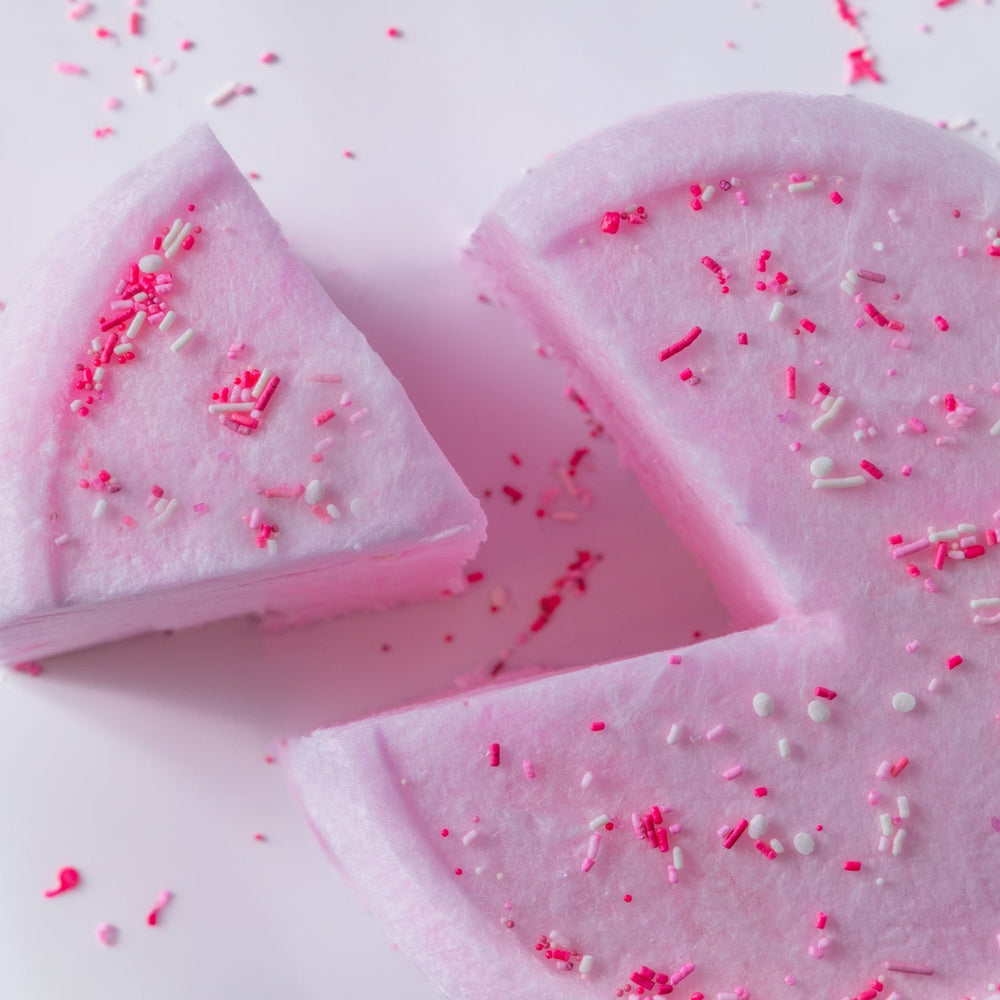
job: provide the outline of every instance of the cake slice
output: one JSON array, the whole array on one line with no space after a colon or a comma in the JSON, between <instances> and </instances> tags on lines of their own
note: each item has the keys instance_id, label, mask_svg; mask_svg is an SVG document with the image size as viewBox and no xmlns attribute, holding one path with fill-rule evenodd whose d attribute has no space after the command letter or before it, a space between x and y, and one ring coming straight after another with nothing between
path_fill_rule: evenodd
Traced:
<instances>
[{"instance_id":1,"label":"cake slice","mask_svg":"<svg viewBox=\"0 0 1000 1000\"><path fill-rule=\"evenodd\" d=\"M996 983L1000 776L992 763L997 738L996 629L999 622L1000 346L995 327L1000 258L1000 168L991 158L927 124L849 99L747 94L678 106L604 132L553 158L504 196L475 233L471 252L490 293L519 314L557 358L671 522L689 542L746 630L682 651L517 683L315 734L291 748L291 766L317 832L387 926L449 997L506 1000L654 996L930 1000L991 995Z\"/></svg>"},{"instance_id":2,"label":"cake slice","mask_svg":"<svg viewBox=\"0 0 1000 1000\"><path fill-rule=\"evenodd\" d=\"M484 537L484 516L420 421L397 381L286 244L276 224L207 126L187 131L174 145L123 177L52 245L0 317L0 340L9 391L0 395L0 504L6 515L5 543L0 551L0 658L40 656L154 629L178 628L242 614L276 614L292 622L423 598L460 586L460 569Z\"/></svg>"}]
</instances>

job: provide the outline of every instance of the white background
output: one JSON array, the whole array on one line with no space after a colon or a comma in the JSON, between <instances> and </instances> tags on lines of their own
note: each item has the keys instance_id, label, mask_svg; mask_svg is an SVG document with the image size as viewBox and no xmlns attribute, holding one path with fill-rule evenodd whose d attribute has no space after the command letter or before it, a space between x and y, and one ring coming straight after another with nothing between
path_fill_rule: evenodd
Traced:
<instances>
[{"instance_id":1,"label":"white background","mask_svg":"<svg viewBox=\"0 0 1000 1000\"><path fill-rule=\"evenodd\" d=\"M128 37L126 0L98 0L90 16L71 22L63 0L0 3L0 300L6 299L58 229L125 169L168 142L191 120L207 119L243 170L260 172L257 190L324 285L400 377L435 437L477 496L489 489L490 539L475 564L487 577L461 598L276 635L240 620L176 635L146 637L50 660L40 677L0 672L0 997L18 1000L402 997L430 1000L436 995L358 906L313 839L277 766L265 764L278 739L453 688L456 678L478 680L501 651L511 651L510 666L567 666L668 647L729 628L711 590L617 462L608 440L591 441L555 367L534 354L530 338L497 310L481 303L457 259L461 242L503 188L552 151L620 118L678 99L732 90L781 89L852 94L953 125L994 150L1000 133L996 60L1000 10L982 0L963 0L943 10L932 0L869 0L860 19L885 82L844 84L845 53L863 41L836 16L832 0L426 0L147 0L142 37ZM578 547L604 554L587 594L564 603L547 629L521 647L515 640ZM533 516L541 490L558 483L551 466L587 443L593 449L579 476L594 498L587 509L564 496L556 506L581 513L578 522L558 522ZM79 890L49 901L41 893L69 863L84 875ZM207 108L204 99L231 80L256 88L222 108ZM144 916L162 888L177 893L158 928L147 928ZM97 945L93 927L108 920L122 932L114 949ZM150 68L153 90L139 94L131 76L135 66ZM519 506L497 494L506 482L526 492ZM57 76L55 61L79 63L85 76ZM505 587L509 607L489 613L494 587ZM153 56L177 63L170 74L152 71ZM101 105L110 94L125 102L114 112ZM257 56L270 48L280 58L267 66ZM119 37L95 39L98 25Z\"/></svg>"}]
</instances>

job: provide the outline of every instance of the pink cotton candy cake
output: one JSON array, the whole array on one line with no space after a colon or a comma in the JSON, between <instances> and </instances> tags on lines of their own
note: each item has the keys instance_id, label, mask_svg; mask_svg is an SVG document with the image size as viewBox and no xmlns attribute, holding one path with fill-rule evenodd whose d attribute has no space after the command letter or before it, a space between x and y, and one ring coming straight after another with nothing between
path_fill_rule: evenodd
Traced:
<instances>
[{"instance_id":1,"label":"pink cotton candy cake","mask_svg":"<svg viewBox=\"0 0 1000 1000\"><path fill-rule=\"evenodd\" d=\"M51 246L0 318L0 335L10 391L0 396L0 499L7 523L0 561L0 657L17 658L47 654L153 629L183 627L239 614L275 614L291 622L430 596L460 584L460 569L485 535L482 513L425 429L396 380L289 247L248 183L206 127L193 128L171 147L121 179Z\"/></svg>"},{"instance_id":2,"label":"pink cotton candy cake","mask_svg":"<svg viewBox=\"0 0 1000 1000\"><path fill-rule=\"evenodd\" d=\"M400 943L450 999L567 1000L674 994L683 998L985 1000L1000 981L1000 802L997 641L1000 618L1000 340L995 329L1000 285L1000 168L987 156L924 123L847 99L750 94L678 106L604 132L553 158L503 197L473 236L472 256L492 294L517 313L561 360L665 514L701 557L745 630L687 649L497 687L314 734L292 747L292 768L311 820L331 854Z\"/></svg>"}]
</instances>

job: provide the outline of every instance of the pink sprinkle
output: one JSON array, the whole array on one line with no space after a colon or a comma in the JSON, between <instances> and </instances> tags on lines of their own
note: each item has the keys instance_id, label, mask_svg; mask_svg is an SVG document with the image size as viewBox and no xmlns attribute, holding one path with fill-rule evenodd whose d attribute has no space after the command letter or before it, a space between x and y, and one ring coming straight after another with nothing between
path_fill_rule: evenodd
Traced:
<instances>
[{"instance_id":1,"label":"pink sprinkle","mask_svg":"<svg viewBox=\"0 0 1000 1000\"><path fill-rule=\"evenodd\" d=\"M77 888L80 882L80 875L77 869L70 867L64 867L57 873L58 881L58 887L43 891L46 898L52 898L63 893Z\"/></svg>"},{"instance_id":2,"label":"pink sprinkle","mask_svg":"<svg viewBox=\"0 0 1000 1000\"><path fill-rule=\"evenodd\" d=\"M885 961L883 966L887 971L896 972L904 974L910 974L930 976L934 974L934 967L915 964ZM938 6L944 6L955 0L946 0L942 4L942 0L938 0Z\"/></svg>"},{"instance_id":3,"label":"pink sprinkle","mask_svg":"<svg viewBox=\"0 0 1000 1000\"><path fill-rule=\"evenodd\" d=\"M95 931L95 936L97 940L102 946L109 947L116 945L119 939L120 933L118 929L115 925L108 923L101 923L96 926Z\"/></svg>"},{"instance_id":4,"label":"pink sprinkle","mask_svg":"<svg viewBox=\"0 0 1000 1000\"><path fill-rule=\"evenodd\" d=\"M344 158L351 159L356 159L356 153L349 149L345 149L342 154Z\"/></svg>"},{"instance_id":5,"label":"pink sprinkle","mask_svg":"<svg viewBox=\"0 0 1000 1000\"><path fill-rule=\"evenodd\" d=\"M785 371L786 379L786 398L791 399L796 399L796 368L793 366L788 366Z\"/></svg>"},{"instance_id":6,"label":"pink sprinkle","mask_svg":"<svg viewBox=\"0 0 1000 1000\"><path fill-rule=\"evenodd\" d=\"M950 329L950 325L946 319L940 315L934 316L934 322L942 332L946 331Z\"/></svg>"},{"instance_id":7,"label":"pink sprinkle","mask_svg":"<svg viewBox=\"0 0 1000 1000\"><path fill-rule=\"evenodd\" d=\"M82 0L72 5L67 11L67 18L77 20L87 15L93 8L91 3L86 0Z\"/></svg>"},{"instance_id":8,"label":"pink sprinkle","mask_svg":"<svg viewBox=\"0 0 1000 1000\"><path fill-rule=\"evenodd\" d=\"M107 110L116 110L121 107L122 101L115 96L109 96L103 100L103 107Z\"/></svg>"},{"instance_id":9,"label":"pink sprinkle","mask_svg":"<svg viewBox=\"0 0 1000 1000\"><path fill-rule=\"evenodd\" d=\"M853 860L844 861L843 870L855 872L856 871L860 871L862 867L861 861Z\"/></svg>"},{"instance_id":10,"label":"pink sprinkle","mask_svg":"<svg viewBox=\"0 0 1000 1000\"><path fill-rule=\"evenodd\" d=\"M609 211L604 213L601 224L601 231L608 234L614 234L619 231L620 223L620 213L613 211Z\"/></svg>"},{"instance_id":11,"label":"pink sprinkle","mask_svg":"<svg viewBox=\"0 0 1000 1000\"><path fill-rule=\"evenodd\" d=\"M815 927L818 929L824 929L827 922L827 916L825 912L819 911L816 916L815 923Z\"/></svg>"},{"instance_id":12,"label":"pink sprinkle","mask_svg":"<svg viewBox=\"0 0 1000 1000\"><path fill-rule=\"evenodd\" d=\"M186 38L179 41L179 49L182 51L188 51L193 48L195 43L191 40Z\"/></svg>"},{"instance_id":13,"label":"pink sprinkle","mask_svg":"<svg viewBox=\"0 0 1000 1000\"><path fill-rule=\"evenodd\" d=\"M912 473L912 466L906 464L901 467L900 472L901 475L908 478Z\"/></svg>"},{"instance_id":14,"label":"pink sprinkle","mask_svg":"<svg viewBox=\"0 0 1000 1000\"><path fill-rule=\"evenodd\" d=\"M832 203L836 205L840 205L844 200L842 196L838 191L835 190L830 193L829 198Z\"/></svg>"},{"instance_id":15,"label":"pink sprinkle","mask_svg":"<svg viewBox=\"0 0 1000 1000\"><path fill-rule=\"evenodd\" d=\"M671 654L668 659L668 663L671 665L680 665L682 662L682 657L678 654Z\"/></svg>"},{"instance_id":16,"label":"pink sprinkle","mask_svg":"<svg viewBox=\"0 0 1000 1000\"><path fill-rule=\"evenodd\" d=\"M662 362L673 356L691 345L701 334L702 330L699 326L695 326L683 337L660 352L659 359Z\"/></svg>"},{"instance_id":17,"label":"pink sprinkle","mask_svg":"<svg viewBox=\"0 0 1000 1000\"><path fill-rule=\"evenodd\" d=\"M908 564L906 567L906 571L911 577L916 578L921 575L920 571L918 567L912 564Z\"/></svg>"},{"instance_id":18,"label":"pink sprinkle","mask_svg":"<svg viewBox=\"0 0 1000 1000\"><path fill-rule=\"evenodd\" d=\"M777 853L766 842L759 840L754 843L757 850L770 860L774 860L777 856Z\"/></svg>"},{"instance_id":19,"label":"pink sprinkle","mask_svg":"<svg viewBox=\"0 0 1000 1000\"><path fill-rule=\"evenodd\" d=\"M590 725L590 729L594 732L603 731L605 728L605 723L602 721L593 721Z\"/></svg>"},{"instance_id":20,"label":"pink sprinkle","mask_svg":"<svg viewBox=\"0 0 1000 1000\"><path fill-rule=\"evenodd\" d=\"M737 778L743 774L743 770L742 765L737 764L722 772L722 776L726 781L731 781Z\"/></svg>"},{"instance_id":21,"label":"pink sprinkle","mask_svg":"<svg viewBox=\"0 0 1000 1000\"><path fill-rule=\"evenodd\" d=\"M749 824L745 818L741 818L737 824L725 837L723 841L723 845L727 850L731 849L747 829Z\"/></svg>"},{"instance_id":22,"label":"pink sprinkle","mask_svg":"<svg viewBox=\"0 0 1000 1000\"><path fill-rule=\"evenodd\" d=\"M693 376L693 371L689 368L685 368L679 373L679 377L681 381L687 381L691 380Z\"/></svg>"},{"instance_id":23,"label":"pink sprinkle","mask_svg":"<svg viewBox=\"0 0 1000 1000\"><path fill-rule=\"evenodd\" d=\"M748 336L746 332L739 332L737 336L737 341L739 345L744 346L748 346Z\"/></svg>"},{"instance_id":24,"label":"pink sprinkle","mask_svg":"<svg viewBox=\"0 0 1000 1000\"><path fill-rule=\"evenodd\" d=\"M27 674L33 677L37 677L42 673L43 669L41 665L35 661L24 661L14 664L13 669L17 672Z\"/></svg>"},{"instance_id":25,"label":"pink sprinkle","mask_svg":"<svg viewBox=\"0 0 1000 1000\"><path fill-rule=\"evenodd\" d=\"M161 913L174 896L169 890L164 890L159 893L153 906L147 916L147 925L154 926L158 925Z\"/></svg>"},{"instance_id":26,"label":"pink sprinkle","mask_svg":"<svg viewBox=\"0 0 1000 1000\"><path fill-rule=\"evenodd\" d=\"M943 568L947 554L947 544L943 541L938 543L935 555L934 566L935 570L940 570Z\"/></svg>"},{"instance_id":27,"label":"pink sprinkle","mask_svg":"<svg viewBox=\"0 0 1000 1000\"><path fill-rule=\"evenodd\" d=\"M744 207L748 205L748 198L743 190L737 190L735 194L737 200L740 205Z\"/></svg>"},{"instance_id":28,"label":"pink sprinkle","mask_svg":"<svg viewBox=\"0 0 1000 1000\"><path fill-rule=\"evenodd\" d=\"M816 328L816 324L808 318L802 318L799 325L808 332L811 333L815 332Z\"/></svg>"},{"instance_id":29,"label":"pink sprinkle","mask_svg":"<svg viewBox=\"0 0 1000 1000\"><path fill-rule=\"evenodd\" d=\"M399 28L394 26L390 26L386 32L387 37L392 38L399 38L403 36L403 32Z\"/></svg>"},{"instance_id":30,"label":"pink sprinkle","mask_svg":"<svg viewBox=\"0 0 1000 1000\"><path fill-rule=\"evenodd\" d=\"M863 309L868 316L873 319L874 322L881 327L885 327L889 325L887 318L875 307L873 303L867 302L863 304Z\"/></svg>"},{"instance_id":31,"label":"pink sprinkle","mask_svg":"<svg viewBox=\"0 0 1000 1000\"><path fill-rule=\"evenodd\" d=\"M905 756L901 756L890 768L889 774L894 778L898 777L901 772L905 769L909 762L908 758Z\"/></svg>"},{"instance_id":32,"label":"pink sprinkle","mask_svg":"<svg viewBox=\"0 0 1000 1000\"><path fill-rule=\"evenodd\" d=\"M498 767L500 763L500 747L499 743L491 743L490 745L488 758L490 767Z\"/></svg>"},{"instance_id":33,"label":"pink sprinkle","mask_svg":"<svg viewBox=\"0 0 1000 1000\"><path fill-rule=\"evenodd\" d=\"M826 699L832 701L837 697L837 693L834 691L818 685L814 690L814 695L817 697Z\"/></svg>"},{"instance_id":34,"label":"pink sprinkle","mask_svg":"<svg viewBox=\"0 0 1000 1000\"><path fill-rule=\"evenodd\" d=\"M64 62L56 62L54 65L54 72L65 75L82 75L86 72L82 67L76 64Z\"/></svg>"},{"instance_id":35,"label":"pink sprinkle","mask_svg":"<svg viewBox=\"0 0 1000 1000\"><path fill-rule=\"evenodd\" d=\"M940 592L940 589L934 581L927 577L924 581L924 586L927 591L931 593L936 593Z\"/></svg>"},{"instance_id":36,"label":"pink sprinkle","mask_svg":"<svg viewBox=\"0 0 1000 1000\"><path fill-rule=\"evenodd\" d=\"M894 534L888 538L888 543L893 546L901 544L903 541L903 536L899 534Z\"/></svg>"},{"instance_id":37,"label":"pink sprinkle","mask_svg":"<svg viewBox=\"0 0 1000 1000\"><path fill-rule=\"evenodd\" d=\"M532 779L535 777L535 773L532 762L533 761L525 759L522 764L524 775L526 779Z\"/></svg>"},{"instance_id":38,"label":"pink sprinkle","mask_svg":"<svg viewBox=\"0 0 1000 1000\"><path fill-rule=\"evenodd\" d=\"M886 275L863 268L858 270L858 276L863 279L877 283L884 283L886 280Z\"/></svg>"},{"instance_id":39,"label":"pink sprinkle","mask_svg":"<svg viewBox=\"0 0 1000 1000\"><path fill-rule=\"evenodd\" d=\"M137 36L141 34L142 24L141 16L139 12L133 10L129 16L128 30L130 35Z\"/></svg>"},{"instance_id":40,"label":"pink sprinkle","mask_svg":"<svg viewBox=\"0 0 1000 1000\"><path fill-rule=\"evenodd\" d=\"M860 463L860 467L866 472L870 474L874 479L879 480L885 475L881 470L868 460L862 460Z\"/></svg>"},{"instance_id":41,"label":"pink sprinkle","mask_svg":"<svg viewBox=\"0 0 1000 1000\"><path fill-rule=\"evenodd\" d=\"M882 78L875 68L873 57L866 55L864 48L859 48L847 52L847 68L846 83L853 84L864 78L868 78L875 82L882 82Z\"/></svg>"},{"instance_id":42,"label":"pink sprinkle","mask_svg":"<svg viewBox=\"0 0 1000 1000\"><path fill-rule=\"evenodd\" d=\"M265 64L272 64L277 61L277 55L273 52L268 50L262 53L259 57L259 61Z\"/></svg>"},{"instance_id":43,"label":"pink sprinkle","mask_svg":"<svg viewBox=\"0 0 1000 1000\"><path fill-rule=\"evenodd\" d=\"M766 786L759 786L753 790L754 796L759 798L762 797L766 797L768 793Z\"/></svg>"},{"instance_id":44,"label":"pink sprinkle","mask_svg":"<svg viewBox=\"0 0 1000 1000\"><path fill-rule=\"evenodd\" d=\"M923 434L927 432L927 428L919 418L915 417L910 417L908 423L917 433Z\"/></svg>"},{"instance_id":45,"label":"pink sprinkle","mask_svg":"<svg viewBox=\"0 0 1000 1000\"><path fill-rule=\"evenodd\" d=\"M334 418L335 414L333 410L328 409L320 413L313 418L314 425L318 427L324 424Z\"/></svg>"},{"instance_id":46,"label":"pink sprinkle","mask_svg":"<svg viewBox=\"0 0 1000 1000\"><path fill-rule=\"evenodd\" d=\"M948 669L951 670L964 662L962 656L958 654L955 654L946 661Z\"/></svg>"}]
</instances>

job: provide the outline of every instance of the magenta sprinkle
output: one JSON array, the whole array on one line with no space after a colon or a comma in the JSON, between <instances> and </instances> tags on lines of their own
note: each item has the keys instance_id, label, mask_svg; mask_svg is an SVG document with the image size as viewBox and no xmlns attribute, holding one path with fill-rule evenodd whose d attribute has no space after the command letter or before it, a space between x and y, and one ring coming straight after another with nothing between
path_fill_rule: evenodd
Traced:
<instances>
[{"instance_id":1,"label":"magenta sprinkle","mask_svg":"<svg viewBox=\"0 0 1000 1000\"><path fill-rule=\"evenodd\" d=\"M731 849L747 829L749 824L745 818L741 818L737 824L726 836L723 841L723 845L727 850Z\"/></svg>"},{"instance_id":2,"label":"magenta sprinkle","mask_svg":"<svg viewBox=\"0 0 1000 1000\"><path fill-rule=\"evenodd\" d=\"M695 326L683 337L660 352L659 359L662 362L668 359L688 347L701 335L702 331L701 327Z\"/></svg>"}]
</instances>

